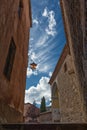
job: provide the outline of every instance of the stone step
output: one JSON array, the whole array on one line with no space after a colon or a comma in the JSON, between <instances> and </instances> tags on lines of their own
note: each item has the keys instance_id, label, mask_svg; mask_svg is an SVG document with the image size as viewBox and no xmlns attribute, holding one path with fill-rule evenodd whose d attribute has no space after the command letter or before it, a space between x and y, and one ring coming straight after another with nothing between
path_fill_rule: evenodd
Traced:
<instances>
[{"instance_id":1,"label":"stone step","mask_svg":"<svg viewBox=\"0 0 87 130\"><path fill-rule=\"evenodd\" d=\"M87 130L87 124L79 124L81 123L77 124L73 123L73 124L66 123L63 123L59 124L14 124L0 125L0 130Z\"/></svg>"}]
</instances>

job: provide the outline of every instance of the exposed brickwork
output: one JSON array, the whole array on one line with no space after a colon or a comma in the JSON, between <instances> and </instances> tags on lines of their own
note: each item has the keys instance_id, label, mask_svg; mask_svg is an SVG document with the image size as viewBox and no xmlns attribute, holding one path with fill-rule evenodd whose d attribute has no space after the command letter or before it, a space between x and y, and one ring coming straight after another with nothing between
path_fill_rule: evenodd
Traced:
<instances>
[{"instance_id":1,"label":"exposed brickwork","mask_svg":"<svg viewBox=\"0 0 87 130\"><path fill-rule=\"evenodd\" d=\"M2 114L0 116L0 120L2 120L4 122L3 118L8 122L17 122L17 123L21 121L22 123L23 119L24 99L25 86L26 76L27 61L28 57L27 56L28 50L29 32L30 24L31 24L29 12L29 0L23 0L23 8L21 11L21 15L20 19L18 14L19 4L19 0L8 0L10 1L4 0L0 0L0 60L0 99L1 103L6 105L7 111L4 111L6 109L3 109L3 113L5 112L5 116L5 117L3 117L4 115ZM8 53L10 42L11 38L13 38L16 46L16 49L14 61L12 69L10 81L8 80L4 74L4 70ZM6 114L7 116L6 112L10 113L9 115L10 117L11 115L11 118L6 117ZM21 114L19 114L18 121L17 119L16 112ZM2 111L1 106L0 109L0 113L2 113ZM10 112L10 109L12 108L12 111ZM11 112L13 111L14 109L14 112ZM13 120L12 119L13 116ZM20 121L19 119L20 117Z\"/></svg>"}]
</instances>

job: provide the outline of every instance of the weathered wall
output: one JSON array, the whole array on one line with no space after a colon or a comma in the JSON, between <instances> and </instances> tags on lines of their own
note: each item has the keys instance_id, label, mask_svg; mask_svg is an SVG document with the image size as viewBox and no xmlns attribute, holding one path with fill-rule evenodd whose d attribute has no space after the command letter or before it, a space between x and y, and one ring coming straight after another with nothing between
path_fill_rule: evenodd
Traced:
<instances>
[{"instance_id":1,"label":"weathered wall","mask_svg":"<svg viewBox=\"0 0 87 130\"><path fill-rule=\"evenodd\" d=\"M52 76L50 80L50 83L52 87L52 91L55 86L54 85L56 82L57 88L59 90L57 90L59 94L57 95L59 95L58 100L59 98L59 106L58 108L60 112L60 122L75 122L73 123L80 122L85 122L84 112L83 110L83 106L80 93L79 88L78 80L74 66L74 62L71 54L69 48L68 44L66 44L63 51L61 56L56 66Z\"/></svg>"},{"instance_id":2,"label":"weathered wall","mask_svg":"<svg viewBox=\"0 0 87 130\"><path fill-rule=\"evenodd\" d=\"M1 124L6 123L6 124L9 123L19 123L23 122L23 117L22 113L21 113L17 110L13 109L15 108L9 107L9 105L6 105L6 103L0 101L0 123L3 123ZM1 130L1 129L0 128L0 130Z\"/></svg>"},{"instance_id":3,"label":"weathered wall","mask_svg":"<svg viewBox=\"0 0 87 130\"><path fill-rule=\"evenodd\" d=\"M1 119L4 123L4 119L3 121L4 117L6 121L5 122L18 122L23 121L23 117L24 101L25 84L26 78L27 58L28 48L29 28L30 26L29 11L29 1L27 0L23 0L23 8L21 13L21 17L19 19L18 12L19 4L19 0L8 0L10 1L4 0L0 0L0 60L0 98L1 106L5 105L5 109L2 109L2 107L0 107L0 113L4 112L3 113L5 114L0 114L0 121ZM14 62L12 70L10 82L5 76L4 73L4 69L9 48L10 42L10 41L13 36L13 38L16 46L16 50ZM19 113L19 118L17 121L17 113ZM7 116L9 115L10 117ZM8 114L9 113L11 114Z\"/></svg>"},{"instance_id":4,"label":"weathered wall","mask_svg":"<svg viewBox=\"0 0 87 130\"><path fill-rule=\"evenodd\" d=\"M84 9L85 9L84 5L86 5L85 0L81 1L83 0L75 0L77 1L70 0L64 1L66 0L61 0L61 4L63 17L64 21L66 34L67 40L69 44L72 57L74 63L74 67L77 79L78 79L78 86L80 94L82 105L81 104L83 111L85 121L86 119L87 121L87 117L86 114L87 116L86 110L87 110L86 106L87 102L87 79L86 75L87 69L87 58L85 56L85 49L84 51L85 47L84 44L86 37L84 30L85 29L85 25L84 23L85 19L84 14L85 14ZM85 62L85 66L84 64Z\"/></svg>"},{"instance_id":5,"label":"weathered wall","mask_svg":"<svg viewBox=\"0 0 87 130\"><path fill-rule=\"evenodd\" d=\"M39 119L40 123L51 123L52 121L52 112L50 111L48 112L46 112L40 113L40 115Z\"/></svg>"},{"instance_id":6,"label":"weathered wall","mask_svg":"<svg viewBox=\"0 0 87 130\"><path fill-rule=\"evenodd\" d=\"M79 91L77 78L75 72L73 65L73 63L72 59L70 55L67 55L67 56L64 62L61 67L60 71L59 71L57 76L56 79L57 84L59 92L59 98L60 106L60 110L61 122L84 122L84 116L83 118L82 108L81 99ZM66 72L64 72L64 66L66 62L67 68Z\"/></svg>"},{"instance_id":7,"label":"weathered wall","mask_svg":"<svg viewBox=\"0 0 87 130\"><path fill-rule=\"evenodd\" d=\"M27 123L38 123L39 121L40 109L35 106L34 105L29 103L25 103L24 106L24 122ZM34 114L34 118L33 120L33 116Z\"/></svg>"},{"instance_id":8,"label":"weathered wall","mask_svg":"<svg viewBox=\"0 0 87 130\"><path fill-rule=\"evenodd\" d=\"M60 109L59 102L59 91L56 83L54 82L51 89L52 97L52 122L60 122L60 110L59 107Z\"/></svg>"}]
</instances>

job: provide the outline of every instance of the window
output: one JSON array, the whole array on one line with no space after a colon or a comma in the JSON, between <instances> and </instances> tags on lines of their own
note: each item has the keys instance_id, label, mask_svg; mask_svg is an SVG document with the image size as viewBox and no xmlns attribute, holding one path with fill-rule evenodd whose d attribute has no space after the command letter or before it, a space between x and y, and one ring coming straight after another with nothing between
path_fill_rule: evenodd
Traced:
<instances>
[{"instance_id":1,"label":"window","mask_svg":"<svg viewBox=\"0 0 87 130\"><path fill-rule=\"evenodd\" d=\"M65 62L64 67L64 74L67 70L67 64Z\"/></svg>"},{"instance_id":2,"label":"window","mask_svg":"<svg viewBox=\"0 0 87 130\"><path fill-rule=\"evenodd\" d=\"M13 38L12 37L10 44L7 57L6 60L6 62L4 70L4 74L9 81L10 79L13 66L13 64L15 56L16 48Z\"/></svg>"},{"instance_id":3,"label":"window","mask_svg":"<svg viewBox=\"0 0 87 130\"><path fill-rule=\"evenodd\" d=\"M23 7L23 2L20 0L18 10L18 15L20 19L21 17L21 15Z\"/></svg>"}]
</instances>

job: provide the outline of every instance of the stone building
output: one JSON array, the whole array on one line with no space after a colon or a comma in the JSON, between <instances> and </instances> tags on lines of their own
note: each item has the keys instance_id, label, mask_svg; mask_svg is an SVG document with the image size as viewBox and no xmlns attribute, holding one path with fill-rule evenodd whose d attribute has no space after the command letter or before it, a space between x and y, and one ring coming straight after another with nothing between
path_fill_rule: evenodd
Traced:
<instances>
[{"instance_id":1,"label":"stone building","mask_svg":"<svg viewBox=\"0 0 87 130\"><path fill-rule=\"evenodd\" d=\"M50 83L52 87L52 112L53 122L84 122L83 112L82 107L80 94L78 86L78 80L75 71L74 67L74 63L70 52L69 46L70 45L66 44L63 51L57 64L50 80Z\"/></svg>"},{"instance_id":2,"label":"stone building","mask_svg":"<svg viewBox=\"0 0 87 130\"><path fill-rule=\"evenodd\" d=\"M84 122L87 121L87 0L60 0L61 4L62 13L64 22L65 29L67 41L69 44L70 50L72 57L72 58L74 65L75 73L78 80L77 85L78 83L78 88L80 95L81 98L78 100L81 100L81 106L80 106L82 109L82 114Z\"/></svg>"},{"instance_id":3,"label":"stone building","mask_svg":"<svg viewBox=\"0 0 87 130\"><path fill-rule=\"evenodd\" d=\"M24 122L27 123L38 123L39 122L40 110L40 109L35 106L34 105L29 103L25 103L24 106Z\"/></svg>"},{"instance_id":4,"label":"stone building","mask_svg":"<svg viewBox=\"0 0 87 130\"><path fill-rule=\"evenodd\" d=\"M63 18L66 36L68 45L66 45L60 58L56 67L50 80L50 84L52 85L52 92L53 104L53 113L54 117L53 121L57 120L59 114L60 116L60 121L63 122L86 122L87 120L87 1L85 0L60 0L60 2ZM57 114L57 118L56 116Z\"/></svg>"},{"instance_id":5,"label":"stone building","mask_svg":"<svg viewBox=\"0 0 87 130\"><path fill-rule=\"evenodd\" d=\"M40 117L39 118L40 123L49 123L47 124L52 123L52 112L51 111L48 111L40 113Z\"/></svg>"},{"instance_id":6,"label":"stone building","mask_svg":"<svg viewBox=\"0 0 87 130\"><path fill-rule=\"evenodd\" d=\"M40 115L39 119L40 123L52 123L52 115L51 106L47 106L46 109L46 111L45 112L41 112Z\"/></svg>"},{"instance_id":7,"label":"stone building","mask_svg":"<svg viewBox=\"0 0 87 130\"><path fill-rule=\"evenodd\" d=\"M26 76L27 63L28 55L27 56L28 51L29 31L31 24L31 17L30 0L0 0L0 123L16 123L23 122L23 116L24 104L24 100Z\"/></svg>"}]
</instances>

